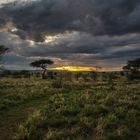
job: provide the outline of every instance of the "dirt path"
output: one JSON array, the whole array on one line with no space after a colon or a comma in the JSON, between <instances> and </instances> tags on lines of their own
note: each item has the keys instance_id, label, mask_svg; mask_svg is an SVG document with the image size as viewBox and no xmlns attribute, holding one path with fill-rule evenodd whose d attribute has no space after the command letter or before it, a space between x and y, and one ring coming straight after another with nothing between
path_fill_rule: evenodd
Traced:
<instances>
[{"instance_id":1,"label":"dirt path","mask_svg":"<svg viewBox=\"0 0 140 140\"><path fill-rule=\"evenodd\" d=\"M47 98L48 97L44 97L34 100L30 100L30 101L12 108L10 110L6 111L2 114L0 114L0 140L9 140L9 138L13 135L14 131L16 131L17 128L19 124L23 123L33 111L34 111L45 105Z\"/></svg>"}]
</instances>

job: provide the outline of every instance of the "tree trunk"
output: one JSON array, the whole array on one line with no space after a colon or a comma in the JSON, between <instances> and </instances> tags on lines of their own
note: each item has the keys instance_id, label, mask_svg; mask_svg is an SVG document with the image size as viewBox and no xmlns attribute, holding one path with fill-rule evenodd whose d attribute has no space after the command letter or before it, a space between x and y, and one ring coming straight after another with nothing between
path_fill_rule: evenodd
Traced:
<instances>
[{"instance_id":1,"label":"tree trunk","mask_svg":"<svg viewBox=\"0 0 140 140\"><path fill-rule=\"evenodd\" d=\"M47 70L48 69L44 69L42 73L42 79L45 79L45 74Z\"/></svg>"}]
</instances>

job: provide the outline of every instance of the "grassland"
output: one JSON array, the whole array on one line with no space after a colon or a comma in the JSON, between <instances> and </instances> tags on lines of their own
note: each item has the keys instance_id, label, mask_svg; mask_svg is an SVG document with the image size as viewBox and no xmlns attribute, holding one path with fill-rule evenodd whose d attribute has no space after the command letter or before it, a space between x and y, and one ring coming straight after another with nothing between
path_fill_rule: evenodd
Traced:
<instances>
[{"instance_id":1,"label":"grassland","mask_svg":"<svg viewBox=\"0 0 140 140\"><path fill-rule=\"evenodd\" d=\"M10 139L21 140L140 140L140 81L127 82L124 78L115 80L113 87L110 86L110 82L101 80L96 81L92 80L72 80L63 80L63 88L56 88L54 85L54 80L42 80L39 78L32 77L30 78L12 78L1 78L0 81L0 140L6 140Z\"/></svg>"}]
</instances>

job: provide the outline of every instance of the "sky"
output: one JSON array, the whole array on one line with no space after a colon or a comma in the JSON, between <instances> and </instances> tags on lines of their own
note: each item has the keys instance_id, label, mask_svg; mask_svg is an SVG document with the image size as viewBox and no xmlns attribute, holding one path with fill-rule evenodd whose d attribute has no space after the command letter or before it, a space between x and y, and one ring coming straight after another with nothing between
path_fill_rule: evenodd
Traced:
<instances>
[{"instance_id":1,"label":"sky","mask_svg":"<svg viewBox=\"0 0 140 140\"><path fill-rule=\"evenodd\" d=\"M9 48L9 52L2 58L6 69L33 69L28 65L33 61L44 58L47 59L51 59L55 62L54 66L66 66L70 65L87 66L99 66L107 69L116 70L120 70L127 62L129 60L137 58L140 56L140 17L139 19L140 11L140 0L0 0L0 44L5 46Z\"/></svg>"}]
</instances>

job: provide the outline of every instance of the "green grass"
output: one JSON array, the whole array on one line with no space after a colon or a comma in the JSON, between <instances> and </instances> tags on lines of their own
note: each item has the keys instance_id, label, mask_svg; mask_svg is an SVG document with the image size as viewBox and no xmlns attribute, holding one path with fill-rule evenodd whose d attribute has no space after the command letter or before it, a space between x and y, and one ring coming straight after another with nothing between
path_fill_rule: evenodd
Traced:
<instances>
[{"instance_id":1,"label":"green grass","mask_svg":"<svg viewBox=\"0 0 140 140\"><path fill-rule=\"evenodd\" d=\"M12 138L16 140L84 140L139 140L140 134L140 82L135 82L127 83L124 81L119 82L119 79L115 83L115 89L111 90L110 85L106 82L99 81L95 83L92 81L87 82L81 81L72 81L74 82L64 81L63 88L57 89L52 86L52 81L48 80L42 80L38 78L24 79L4 78L0 80L0 114L1 112L0 121L1 133L4 132ZM8 118L8 122L6 121Z\"/></svg>"}]
</instances>

